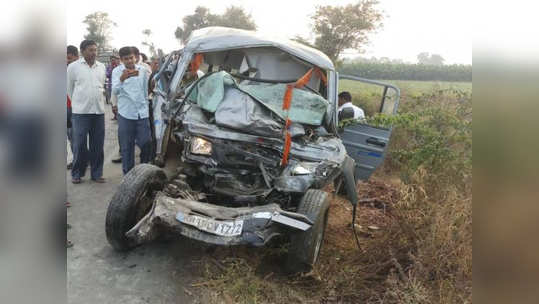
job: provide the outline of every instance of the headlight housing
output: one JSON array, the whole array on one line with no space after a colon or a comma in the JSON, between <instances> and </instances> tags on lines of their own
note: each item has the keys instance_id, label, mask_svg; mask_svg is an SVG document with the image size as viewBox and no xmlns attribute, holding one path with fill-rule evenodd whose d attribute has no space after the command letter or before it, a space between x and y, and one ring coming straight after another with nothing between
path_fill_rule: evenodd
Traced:
<instances>
[{"instance_id":1,"label":"headlight housing","mask_svg":"<svg viewBox=\"0 0 539 304\"><path fill-rule=\"evenodd\" d=\"M211 142L199 137L194 137L191 142L191 153L195 154L204 155L211 155L212 150L212 146Z\"/></svg>"},{"instance_id":2,"label":"headlight housing","mask_svg":"<svg viewBox=\"0 0 539 304\"><path fill-rule=\"evenodd\" d=\"M300 162L296 164L292 170L292 174L295 175L301 175L312 174L316 172L316 168L318 167L319 163L309 162Z\"/></svg>"}]
</instances>

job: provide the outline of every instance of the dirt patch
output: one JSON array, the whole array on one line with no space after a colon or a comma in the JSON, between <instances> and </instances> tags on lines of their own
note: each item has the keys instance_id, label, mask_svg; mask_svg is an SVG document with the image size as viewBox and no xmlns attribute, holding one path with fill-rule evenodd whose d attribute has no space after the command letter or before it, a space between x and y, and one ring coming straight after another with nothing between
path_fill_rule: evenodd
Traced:
<instances>
[{"instance_id":1,"label":"dirt patch","mask_svg":"<svg viewBox=\"0 0 539 304\"><path fill-rule=\"evenodd\" d=\"M344 197L333 194L325 239L319 260L314 270L307 275L295 276L287 274L284 269L288 249L285 240L273 242L266 247L261 248L237 247L215 247L215 251L204 258L204 280L195 285L210 294L207 300L212 303L221 303L228 298L234 303L292 303L296 302L307 303L352 303L369 298L363 294L366 289L375 288L388 276L376 273L381 269L388 271L390 267L380 266L378 262L372 259L379 254L371 254L372 249L377 247L369 244L374 241L378 242L384 237L386 228L392 221L391 207L398 198L398 193L392 185L374 180L358 184L360 199L365 201L358 206L356 225L356 230L360 239L361 249L357 248L352 229L352 206Z\"/></svg>"}]
</instances>

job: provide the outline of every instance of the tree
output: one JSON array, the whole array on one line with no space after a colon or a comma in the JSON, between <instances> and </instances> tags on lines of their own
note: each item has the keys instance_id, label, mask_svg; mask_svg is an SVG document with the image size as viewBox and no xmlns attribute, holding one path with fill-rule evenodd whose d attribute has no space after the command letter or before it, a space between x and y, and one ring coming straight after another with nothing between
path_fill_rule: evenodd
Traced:
<instances>
[{"instance_id":1,"label":"tree","mask_svg":"<svg viewBox=\"0 0 539 304\"><path fill-rule=\"evenodd\" d=\"M441 55L437 54L432 54L430 60L432 65L436 65L439 66L443 65L445 60Z\"/></svg>"},{"instance_id":2,"label":"tree","mask_svg":"<svg viewBox=\"0 0 539 304\"><path fill-rule=\"evenodd\" d=\"M432 54L432 55L427 52L423 52L417 55L417 59L419 64L430 65L434 65L439 66L443 65L443 64L445 60L441 55L437 54Z\"/></svg>"},{"instance_id":3,"label":"tree","mask_svg":"<svg viewBox=\"0 0 539 304\"><path fill-rule=\"evenodd\" d=\"M110 31L113 26L118 26L115 22L110 19L108 13L99 11L93 13L86 16L83 22L87 25L87 29L88 33L83 38L88 39L95 41L100 51L109 47L109 42L111 38Z\"/></svg>"},{"instance_id":4,"label":"tree","mask_svg":"<svg viewBox=\"0 0 539 304\"><path fill-rule=\"evenodd\" d=\"M183 28L177 27L175 34L176 38L181 40L184 44L191 33L191 32L197 29L205 27L211 26L215 21L216 16L211 14L210 13L208 8L202 6L198 6L195 10L195 14L185 16L182 20L184 25Z\"/></svg>"},{"instance_id":5,"label":"tree","mask_svg":"<svg viewBox=\"0 0 539 304\"><path fill-rule=\"evenodd\" d=\"M143 40L142 45L147 46L150 54L151 58L156 58L158 57L158 53L156 48L153 42L151 42L151 37L152 33L150 29L144 29L142 32L142 33L145 37L144 42Z\"/></svg>"},{"instance_id":6,"label":"tree","mask_svg":"<svg viewBox=\"0 0 539 304\"><path fill-rule=\"evenodd\" d=\"M381 11L377 9L378 0L362 0L357 3L344 6L317 6L315 14L311 18L313 22L313 31L315 35L314 45L328 56L335 63L344 49L355 49L359 51L368 41L368 34L381 27L383 16Z\"/></svg>"},{"instance_id":7,"label":"tree","mask_svg":"<svg viewBox=\"0 0 539 304\"><path fill-rule=\"evenodd\" d=\"M417 55L417 59L419 64L428 64L428 63L430 59L430 54L427 52L422 52Z\"/></svg>"},{"instance_id":8,"label":"tree","mask_svg":"<svg viewBox=\"0 0 539 304\"><path fill-rule=\"evenodd\" d=\"M256 25L251 15L246 13L242 7L234 6L229 6L226 10L221 16L217 15L214 25L248 30L256 30Z\"/></svg>"},{"instance_id":9,"label":"tree","mask_svg":"<svg viewBox=\"0 0 539 304\"><path fill-rule=\"evenodd\" d=\"M183 27L177 27L175 33L175 37L179 40L185 43L193 30L211 26L220 26L231 27L241 29L252 30L256 30L256 25L250 14L246 13L242 7L234 6L229 6L222 15L211 14L209 9L199 5L195 10L194 14L185 16L182 20L183 22Z\"/></svg>"}]
</instances>

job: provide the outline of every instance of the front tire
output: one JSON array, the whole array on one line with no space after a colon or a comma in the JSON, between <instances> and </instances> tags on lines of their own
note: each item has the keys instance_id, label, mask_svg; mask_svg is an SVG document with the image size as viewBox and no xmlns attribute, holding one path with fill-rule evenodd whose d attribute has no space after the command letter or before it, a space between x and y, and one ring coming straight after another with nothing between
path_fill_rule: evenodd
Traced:
<instances>
[{"instance_id":1,"label":"front tire","mask_svg":"<svg viewBox=\"0 0 539 304\"><path fill-rule=\"evenodd\" d=\"M114 249L121 251L125 251L137 246L133 242L128 239L125 234L130 229L148 213L153 203L154 195L155 191L162 190L166 180L166 176L163 170L155 166L147 164L141 164L136 166L127 173L123 179L117 191L109 204L106 217L106 233L107 239Z\"/></svg>"},{"instance_id":2,"label":"front tire","mask_svg":"<svg viewBox=\"0 0 539 304\"><path fill-rule=\"evenodd\" d=\"M297 212L305 215L314 222L313 226L308 230L295 233L291 235L291 245L290 243L287 265L288 270L293 273L303 272L307 272L311 271L319 256L322 245L328 218L330 201L328 194L322 190L309 189L302 198L298 206Z\"/></svg>"}]
</instances>

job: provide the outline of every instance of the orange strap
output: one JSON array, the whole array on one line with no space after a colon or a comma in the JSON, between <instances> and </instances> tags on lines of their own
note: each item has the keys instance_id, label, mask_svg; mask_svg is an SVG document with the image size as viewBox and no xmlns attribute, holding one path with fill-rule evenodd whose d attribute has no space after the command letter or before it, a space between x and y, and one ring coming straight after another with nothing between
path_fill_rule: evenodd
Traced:
<instances>
[{"instance_id":1,"label":"orange strap","mask_svg":"<svg viewBox=\"0 0 539 304\"><path fill-rule=\"evenodd\" d=\"M195 54L194 59L191 61L190 66L190 72L195 73L196 73L202 63L204 58L203 55L203 54L198 53L200 54Z\"/></svg>"},{"instance_id":2,"label":"orange strap","mask_svg":"<svg viewBox=\"0 0 539 304\"><path fill-rule=\"evenodd\" d=\"M294 87L296 88L300 88L304 86L310 81L313 71L314 68L311 68L308 72L295 82Z\"/></svg>"},{"instance_id":3,"label":"orange strap","mask_svg":"<svg viewBox=\"0 0 539 304\"><path fill-rule=\"evenodd\" d=\"M293 86L293 85L288 84L284 95L282 109L286 111L290 109L292 96Z\"/></svg>"},{"instance_id":4,"label":"orange strap","mask_svg":"<svg viewBox=\"0 0 539 304\"><path fill-rule=\"evenodd\" d=\"M291 146L291 136L289 132L287 131L286 130L285 138L285 142L283 154L283 157L281 161L281 166L286 166L288 163L288 158Z\"/></svg>"},{"instance_id":5,"label":"orange strap","mask_svg":"<svg viewBox=\"0 0 539 304\"><path fill-rule=\"evenodd\" d=\"M325 86L327 86L327 78L324 72L317 67L315 69L315 74L321 79Z\"/></svg>"},{"instance_id":6,"label":"orange strap","mask_svg":"<svg viewBox=\"0 0 539 304\"><path fill-rule=\"evenodd\" d=\"M310 80L312 76L313 72L327 85L327 80L324 74L318 67L310 68L308 72L300 78L293 84L288 84L283 98L283 102L282 109L288 112L291 105L292 97L294 88L300 88L306 85ZM291 147L291 136L288 130L291 123L291 121L288 117L288 113L285 126L285 140L282 160L281 161L281 166L286 166L288 163L288 159Z\"/></svg>"}]
</instances>

